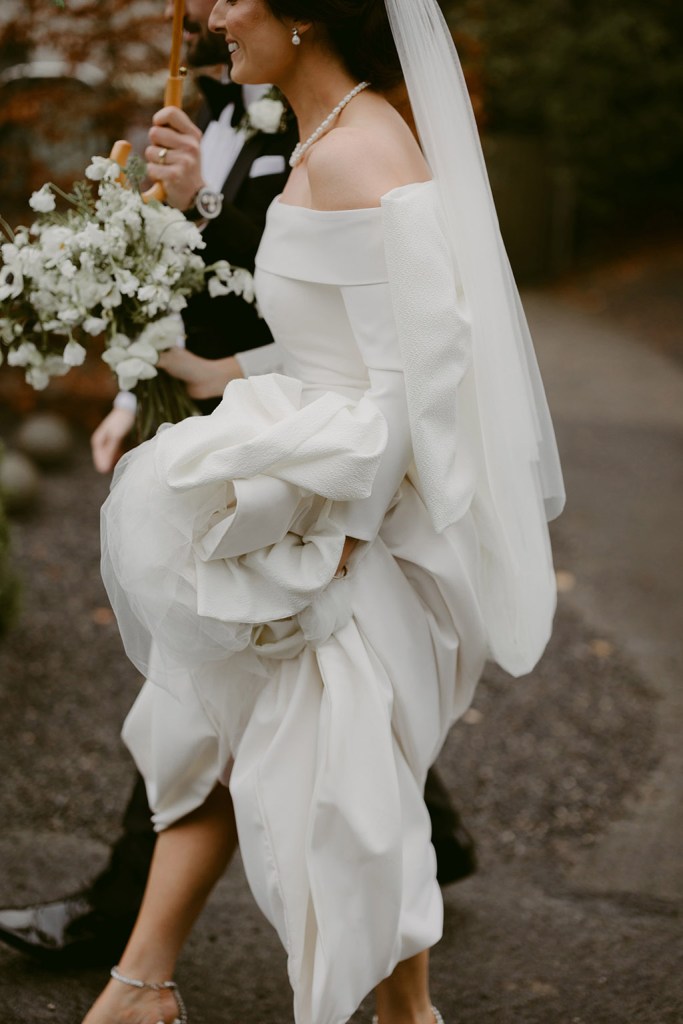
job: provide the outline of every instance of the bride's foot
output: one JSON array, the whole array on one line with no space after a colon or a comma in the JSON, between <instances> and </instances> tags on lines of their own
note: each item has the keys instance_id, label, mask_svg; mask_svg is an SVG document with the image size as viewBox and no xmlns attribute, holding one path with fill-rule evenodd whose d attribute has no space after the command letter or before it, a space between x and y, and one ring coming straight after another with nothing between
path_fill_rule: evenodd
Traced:
<instances>
[{"instance_id":1,"label":"bride's foot","mask_svg":"<svg viewBox=\"0 0 683 1024\"><path fill-rule=\"evenodd\" d=\"M432 1005L431 1010L433 1017L433 1024L444 1024L444 1021L442 1015L436 1007ZM379 1018L377 1014L375 1014L372 1019L372 1024L379 1024Z\"/></svg>"},{"instance_id":2,"label":"bride's foot","mask_svg":"<svg viewBox=\"0 0 683 1024\"><path fill-rule=\"evenodd\" d=\"M112 971L112 979L100 995L84 1019L83 1024L188 1024L187 1012L181 996L173 982L151 983L141 982L123 975L115 967Z\"/></svg>"}]
</instances>

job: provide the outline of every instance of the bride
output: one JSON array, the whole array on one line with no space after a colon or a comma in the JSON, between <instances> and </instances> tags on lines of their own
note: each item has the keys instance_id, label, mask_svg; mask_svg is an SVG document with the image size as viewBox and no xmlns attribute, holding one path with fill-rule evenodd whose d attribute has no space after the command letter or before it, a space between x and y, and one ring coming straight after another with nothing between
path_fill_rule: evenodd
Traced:
<instances>
[{"instance_id":1,"label":"bride","mask_svg":"<svg viewBox=\"0 0 683 1024\"><path fill-rule=\"evenodd\" d=\"M469 104L452 43L435 0L218 0L209 24L228 38L236 82L278 84L297 115L300 137L286 190L272 205L257 261L256 288L285 372L231 382L215 414L167 428L122 461L103 512L103 573L129 656L148 678L124 726L124 737L145 778L159 836L140 918L111 980L85 1018L85 1024L158 1024L188 1018L171 976L184 940L229 855L236 828L250 888L286 948L296 1024L342 1024L374 987L380 1024L431 1024L436 1019L428 988L428 950L441 937L442 907L423 793L425 777L452 724L468 706L486 657L518 676L534 666L550 634L555 596L546 520L562 508L562 483L552 429L526 325L502 246ZM384 94L406 80L421 146Z\"/></svg>"}]
</instances>

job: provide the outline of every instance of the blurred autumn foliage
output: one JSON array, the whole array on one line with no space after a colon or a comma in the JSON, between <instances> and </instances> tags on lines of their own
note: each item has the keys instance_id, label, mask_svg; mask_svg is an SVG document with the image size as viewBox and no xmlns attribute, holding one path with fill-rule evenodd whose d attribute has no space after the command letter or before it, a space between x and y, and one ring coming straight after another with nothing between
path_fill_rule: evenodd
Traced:
<instances>
[{"instance_id":1,"label":"blurred autumn foliage","mask_svg":"<svg viewBox=\"0 0 683 1024\"><path fill-rule=\"evenodd\" d=\"M64 187L80 176L93 153L106 154L117 136L145 131L150 113L160 105L167 61L169 32L162 20L163 7L160 0L70 0L67 9L60 9L45 0L4 0L0 8L0 146L3 154L1 212L9 220L26 217L25 204L29 193L49 179Z\"/></svg>"},{"instance_id":2,"label":"blurred autumn foliage","mask_svg":"<svg viewBox=\"0 0 683 1024\"><path fill-rule=\"evenodd\" d=\"M93 154L107 155L116 138L130 138L139 152L144 146L151 115L161 105L167 72L170 30L163 20L163 0L68 0L67 8L61 10L48 0L2 0L0 11L0 213L10 224L25 223L33 216L27 205L29 195L47 180L67 189L81 177ZM53 408L93 429L115 394L114 376L93 351L85 364L57 381L45 392L37 393L23 383L23 372L4 365L0 371L0 401L18 413L27 413L37 406Z\"/></svg>"}]
</instances>

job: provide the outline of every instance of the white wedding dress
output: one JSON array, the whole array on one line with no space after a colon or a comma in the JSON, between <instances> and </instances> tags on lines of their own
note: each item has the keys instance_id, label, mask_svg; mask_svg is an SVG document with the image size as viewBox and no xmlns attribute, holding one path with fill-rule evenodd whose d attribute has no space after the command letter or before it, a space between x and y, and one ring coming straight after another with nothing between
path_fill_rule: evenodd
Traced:
<instances>
[{"instance_id":1,"label":"white wedding dress","mask_svg":"<svg viewBox=\"0 0 683 1024\"><path fill-rule=\"evenodd\" d=\"M284 373L231 383L215 413L168 428L124 459L103 512L104 575L129 654L148 679L124 726L124 738L145 778L157 828L162 829L200 804L218 780L230 781L245 869L253 894L285 945L297 1024L341 1024L397 962L433 945L441 936L442 906L422 787L452 724L468 706L491 644L480 595L482 546L472 501L476 486L469 438L460 438L449 484L461 510L458 521L437 533L420 482L429 474L429 445L416 469L414 460L420 387L437 396L445 372L454 391L468 366L466 331L437 239L438 260L386 242L392 199L414 203L431 244L438 233L438 211L432 182L391 192L375 210L320 212L273 202L257 261L257 298L279 348ZM406 377L397 324L404 296L388 272L387 261L424 281L425 309L416 308L414 330L425 330L425 372ZM430 366L429 321L436 306L455 331L447 367ZM360 538L345 579L333 579L345 535Z\"/></svg>"}]
</instances>

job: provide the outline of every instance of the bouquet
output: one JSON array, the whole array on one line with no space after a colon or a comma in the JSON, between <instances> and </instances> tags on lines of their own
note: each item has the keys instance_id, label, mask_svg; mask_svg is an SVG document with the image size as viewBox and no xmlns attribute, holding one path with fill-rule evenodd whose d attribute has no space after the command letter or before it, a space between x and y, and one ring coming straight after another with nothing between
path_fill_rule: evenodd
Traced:
<instances>
[{"instance_id":1,"label":"bouquet","mask_svg":"<svg viewBox=\"0 0 683 1024\"><path fill-rule=\"evenodd\" d=\"M212 296L236 293L250 303L255 300L251 273L222 261L206 266L197 251L205 247L200 231L179 211L155 202L146 203L138 190L144 164L133 157L124 172L112 159L95 157L84 173L88 180L76 182L68 195L49 182L32 195L29 204L37 215L33 225L12 230L0 217L0 225L9 240L0 246L0 363L24 367L26 381L35 389L44 389L52 377L61 376L85 360L88 346L100 335L105 339L102 357L117 375L119 388L134 391L138 398L138 427L141 437L149 436L161 421L176 422L196 411L183 384L156 368L159 353L180 343L185 333L180 315L189 296L206 288ZM65 210L57 210L57 196L62 198Z\"/></svg>"}]
</instances>

